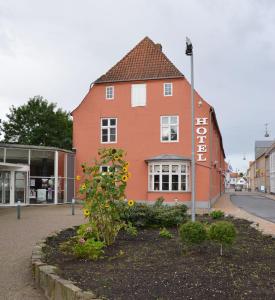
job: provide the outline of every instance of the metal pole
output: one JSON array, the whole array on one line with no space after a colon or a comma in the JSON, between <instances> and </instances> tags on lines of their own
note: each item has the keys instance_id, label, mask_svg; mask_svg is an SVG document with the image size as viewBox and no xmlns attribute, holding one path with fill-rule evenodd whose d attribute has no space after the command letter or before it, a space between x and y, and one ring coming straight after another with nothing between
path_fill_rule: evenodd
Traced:
<instances>
[{"instance_id":1,"label":"metal pole","mask_svg":"<svg viewBox=\"0 0 275 300\"><path fill-rule=\"evenodd\" d=\"M20 212L21 208L21 201L17 201L17 219L20 219L21 217L21 210Z\"/></svg>"},{"instance_id":2,"label":"metal pole","mask_svg":"<svg viewBox=\"0 0 275 300\"><path fill-rule=\"evenodd\" d=\"M72 215L75 215L75 200L73 197L72 202Z\"/></svg>"},{"instance_id":3,"label":"metal pole","mask_svg":"<svg viewBox=\"0 0 275 300\"><path fill-rule=\"evenodd\" d=\"M195 165L195 120L194 101L194 78L193 59L193 50L191 56L190 54L191 62L191 106L192 124L191 128L192 132L192 181L191 179L192 185L192 221L195 221L195 191L196 193L195 187L196 189L195 182L195 178L196 178L195 174L196 170Z\"/></svg>"}]
</instances>

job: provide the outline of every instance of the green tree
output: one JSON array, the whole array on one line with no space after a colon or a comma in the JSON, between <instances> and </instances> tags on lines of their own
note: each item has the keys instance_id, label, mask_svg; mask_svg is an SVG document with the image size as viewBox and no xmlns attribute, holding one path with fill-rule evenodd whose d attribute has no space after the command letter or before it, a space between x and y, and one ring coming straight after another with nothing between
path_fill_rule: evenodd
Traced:
<instances>
[{"instance_id":1,"label":"green tree","mask_svg":"<svg viewBox=\"0 0 275 300\"><path fill-rule=\"evenodd\" d=\"M72 147L72 120L69 113L59 108L57 108L55 103L50 103L40 95L29 99L27 103L19 107L11 106L10 111L6 116L8 121L3 121L0 129L4 135L4 142L11 143L16 143L29 145L48 146L69 149Z\"/></svg>"}]
</instances>

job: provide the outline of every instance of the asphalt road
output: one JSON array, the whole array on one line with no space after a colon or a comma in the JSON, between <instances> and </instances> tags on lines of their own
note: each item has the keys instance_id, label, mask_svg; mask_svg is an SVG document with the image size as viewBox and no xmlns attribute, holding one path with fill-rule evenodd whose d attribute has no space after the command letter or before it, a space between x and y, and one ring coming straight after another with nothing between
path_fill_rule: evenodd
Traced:
<instances>
[{"instance_id":1,"label":"asphalt road","mask_svg":"<svg viewBox=\"0 0 275 300\"><path fill-rule=\"evenodd\" d=\"M267 198L263 196L255 195L232 195L230 200L234 203L233 204L246 211L257 216L272 222L275 223L275 201Z\"/></svg>"}]
</instances>

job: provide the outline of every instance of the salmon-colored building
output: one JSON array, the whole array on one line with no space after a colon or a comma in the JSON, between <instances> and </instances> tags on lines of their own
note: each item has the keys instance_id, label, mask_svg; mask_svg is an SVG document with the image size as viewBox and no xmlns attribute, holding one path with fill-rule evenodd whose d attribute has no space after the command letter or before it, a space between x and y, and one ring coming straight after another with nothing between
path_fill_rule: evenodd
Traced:
<instances>
[{"instance_id":1,"label":"salmon-colored building","mask_svg":"<svg viewBox=\"0 0 275 300\"><path fill-rule=\"evenodd\" d=\"M191 201L191 104L190 96L191 88L185 77L172 63L162 51L162 46L146 37L105 74L93 82L88 93L78 107L72 112L73 118L73 142L76 153L76 168L77 174L81 174L81 163L90 162L96 157L99 148L108 147L122 148L126 150L132 176L127 185L127 198L139 201L154 201L159 197L164 197L165 201L173 203L180 202L190 205ZM214 110L199 94L195 92L196 184L196 207L209 208L214 201L224 192L224 183L225 157L221 135Z\"/></svg>"}]
</instances>

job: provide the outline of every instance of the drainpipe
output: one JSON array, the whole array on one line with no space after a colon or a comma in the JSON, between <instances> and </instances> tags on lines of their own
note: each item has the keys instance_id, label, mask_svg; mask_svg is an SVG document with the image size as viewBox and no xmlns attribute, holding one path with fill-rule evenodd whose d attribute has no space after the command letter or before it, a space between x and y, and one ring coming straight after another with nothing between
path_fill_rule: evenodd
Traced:
<instances>
[{"instance_id":1,"label":"drainpipe","mask_svg":"<svg viewBox=\"0 0 275 300\"><path fill-rule=\"evenodd\" d=\"M210 140L209 138L210 151L209 156L210 154L209 165L210 169L209 184L209 210L211 207L211 200L212 184L212 119L213 109L214 108L210 107L210 112L209 116L210 120L209 125L210 123Z\"/></svg>"}]
</instances>

